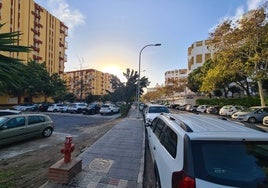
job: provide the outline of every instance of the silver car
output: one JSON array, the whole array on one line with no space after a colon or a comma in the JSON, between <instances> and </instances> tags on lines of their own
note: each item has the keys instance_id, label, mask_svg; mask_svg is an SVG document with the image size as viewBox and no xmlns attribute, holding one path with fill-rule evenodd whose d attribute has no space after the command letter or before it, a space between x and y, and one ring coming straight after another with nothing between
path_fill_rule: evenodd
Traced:
<instances>
[{"instance_id":1,"label":"silver car","mask_svg":"<svg viewBox=\"0 0 268 188\"><path fill-rule=\"evenodd\" d=\"M250 107L248 111L240 112L235 113L232 117L238 120L247 122L251 123L262 122L264 117L267 116L268 116L268 107L266 106L256 106L254 107Z\"/></svg>"},{"instance_id":2,"label":"silver car","mask_svg":"<svg viewBox=\"0 0 268 188\"><path fill-rule=\"evenodd\" d=\"M48 115L40 114L22 114L18 115L14 115L2 116L0 118L0 146L11 143L20 141L26 139L38 136L48 137L51 136L54 129L54 124L50 117Z\"/></svg>"}]
</instances>

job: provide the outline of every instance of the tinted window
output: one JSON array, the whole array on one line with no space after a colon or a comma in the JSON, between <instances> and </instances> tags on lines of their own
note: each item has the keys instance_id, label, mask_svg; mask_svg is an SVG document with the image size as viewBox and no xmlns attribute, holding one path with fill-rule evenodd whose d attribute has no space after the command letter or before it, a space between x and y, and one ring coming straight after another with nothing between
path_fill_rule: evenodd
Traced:
<instances>
[{"instance_id":1,"label":"tinted window","mask_svg":"<svg viewBox=\"0 0 268 188\"><path fill-rule=\"evenodd\" d=\"M45 122L45 118L42 116L29 116L28 119L28 123L29 125L37 123Z\"/></svg>"},{"instance_id":2,"label":"tinted window","mask_svg":"<svg viewBox=\"0 0 268 188\"><path fill-rule=\"evenodd\" d=\"M230 186L247 188L250 187L268 187L268 142L227 142L219 141L221 142L211 141L193 141L192 144L192 153L194 160L194 168L196 177L201 179L220 184Z\"/></svg>"},{"instance_id":3,"label":"tinted window","mask_svg":"<svg viewBox=\"0 0 268 188\"><path fill-rule=\"evenodd\" d=\"M162 130L165 125L165 123L160 119L159 119L156 124L155 127L154 131L155 135L159 138Z\"/></svg>"},{"instance_id":4,"label":"tinted window","mask_svg":"<svg viewBox=\"0 0 268 188\"><path fill-rule=\"evenodd\" d=\"M22 126L26 125L25 124L25 118L23 117L15 117L17 118L13 118L9 120L5 123L6 128L14 128Z\"/></svg>"},{"instance_id":5,"label":"tinted window","mask_svg":"<svg viewBox=\"0 0 268 188\"><path fill-rule=\"evenodd\" d=\"M152 130L154 130L156 126L158 119L159 118L155 118L152 122L151 127Z\"/></svg>"},{"instance_id":6,"label":"tinted window","mask_svg":"<svg viewBox=\"0 0 268 188\"><path fill-rule=\"evenodd\" d=\"M154 107L150 107L148 112L151 113L159 113L164 112L165 113L169 113L169 111L167 107L161 107L157 106L159 107L156 106Z\"/></svg>"},{"instance_id":7,"label":"tinted window","mask_svg":"<svg viewBox=\"0 0 268 188\"><path fill-rule=\"evenodd\" d=\"M160 141L162 144L174 159L176 157L177 145L177 136L176 134L170 127L166 126L166 127L162 132L160 139Z\"/></svg>"}]
</instances>

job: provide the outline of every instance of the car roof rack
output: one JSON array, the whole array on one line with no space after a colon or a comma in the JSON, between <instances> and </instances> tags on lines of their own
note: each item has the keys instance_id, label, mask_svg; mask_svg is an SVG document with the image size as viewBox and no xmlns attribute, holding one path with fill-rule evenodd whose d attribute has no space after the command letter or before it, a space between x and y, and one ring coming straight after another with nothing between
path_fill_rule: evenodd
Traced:
<instances>
[{"instance_id":1,"label":"car roof rack","mask_svg":"<svg viewBox=\"0 0 268 188\"><path fill-rule=\"evenodd\" d=\"M170 119L171 120L175 121L184 131L189 132L193 132L193 131L187 124L173 116L171 115L173 114L166 113L162 113L160 114Z\"/></svg>"}]
</instances>

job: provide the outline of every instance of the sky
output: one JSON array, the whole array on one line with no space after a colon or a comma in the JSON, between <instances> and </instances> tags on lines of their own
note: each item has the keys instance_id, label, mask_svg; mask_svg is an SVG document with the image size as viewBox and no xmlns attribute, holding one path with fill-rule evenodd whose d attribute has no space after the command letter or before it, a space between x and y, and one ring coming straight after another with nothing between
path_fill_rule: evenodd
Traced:
<instances>
[{"instance_id":1,"label":"sky","mask_svg":"<svg viewBox=\"0 0 268 188\"><path fill-rule=\"evenodd\" d=\"M151 88L158 84L163 84L165 80L165 72L177 69L183 69L188 67L188 49L194 42L207 39L214 28L226 19L234 19L240 17L244 13L261 5L268 0L77 0L36 0L34 1L46 9L53 15L60 19L68 28L68 49L66 50L67 60L65 64L65 71L69 71L92 68L100 71L114 74L119 77L122 82L126 81L123 75L127 68L137 71L139 70L139 55L143 47L147 45L161 43L161 46L148 46L142 50L140 64L141 76L149 78Z\"/></svg>"}]
</instances>

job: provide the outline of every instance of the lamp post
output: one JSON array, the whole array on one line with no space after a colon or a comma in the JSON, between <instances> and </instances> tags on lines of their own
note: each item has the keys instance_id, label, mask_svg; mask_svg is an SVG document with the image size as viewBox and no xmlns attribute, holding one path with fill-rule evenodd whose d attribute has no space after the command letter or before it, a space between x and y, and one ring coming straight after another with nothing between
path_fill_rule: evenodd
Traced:
<instances>
[{"instance_id":1,"label":"lamp post","mask_svg":"<svg viewBox=\"0 0 268 188\"><path fill-rule=\"evenodd\" d=\"M137 118L139 118L139 113L140 97L140 77L141 61L141 56L143 51L146 47L153 46L161 46L161 44L159 43L155 44L150 44L146 45L140 50L139 55L139 65L138 76L137 91Z\"/></svg>"}]
</instances>

